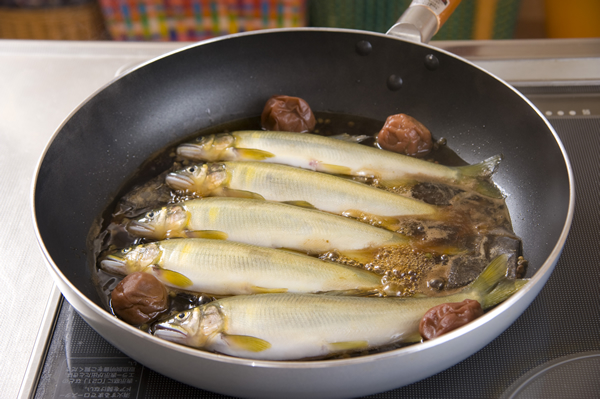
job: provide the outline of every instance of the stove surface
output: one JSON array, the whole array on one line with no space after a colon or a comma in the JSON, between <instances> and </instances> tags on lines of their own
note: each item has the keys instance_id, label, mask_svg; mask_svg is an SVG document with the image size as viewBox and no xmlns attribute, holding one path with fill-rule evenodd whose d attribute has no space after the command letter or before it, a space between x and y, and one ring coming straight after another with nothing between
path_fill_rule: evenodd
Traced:
<instances>
[{"instance_id":1,"label":"stove surface","mask_svg":"<svg viewBox=\"0 0 600 399\"><path fill-rule=\"evenodd\" d=\"M453 367L422 381L394 390L369 396L369 398L410 398L417 397L440 398L456 397L465 398L562 398L566 397L595 398L600 388L598 377L600 369L600 317L600 287L598 279L600 233L597 206L600 201L600 167L597 155L600 151L600 111L600 86L556 87L539 86L521 90L535 98L538 106L549 118L565 146L574 170L577 202L572 228L561 257L547 284L532 304L517 321L502 334L479 352ZM57 398L96 395L90 397L108 397L113 394L139 399L164 397L215 398L224 396L185 385L157 373L132 360L110 345L84 322L67 302L63 301L35 398ZM566 95L567 102L556 101Z\"/></svg>"}]
</instances>

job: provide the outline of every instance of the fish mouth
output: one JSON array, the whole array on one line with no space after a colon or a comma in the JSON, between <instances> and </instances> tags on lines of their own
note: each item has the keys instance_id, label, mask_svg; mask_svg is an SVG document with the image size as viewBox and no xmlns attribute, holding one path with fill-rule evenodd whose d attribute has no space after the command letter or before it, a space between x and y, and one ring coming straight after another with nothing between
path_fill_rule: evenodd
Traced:
<instances>
[{"instance_id":1,"label":"fish mouth","mask_svg":"<svg viewBox=\"0 0 600 399\"><path fill-rule=\"evenodd\" d=\"M102 269L108 272L119 274L124 274L126 266L126 261L117 257L113 255L109 255L100 262Z\"/></svg>"},{"instance_id":2,"label":"fish mouth","mask_svg":"<svg viewBox=\"0 0 600 399\"><path fill-rule=\"evenodd\" d=\"M165 182L171 187L177 190L185 190L189 189L194 186L194 181L192 177L186 175L175 173L171 173L166 176Z\"/></svg>"},{"instance_id":3,"label":"fish mouth","mask_svg":"<svg viewBox=\"0 0 600 399\"><path fill-rule=\"evenodd\" d=\"M135 235L140 236L147 238L152 238L155 234L155 230L154 226L144 223L139 222L134 220L129 222L126 228L129 232Z\"/></svg>"},{"instance_id":4,"label":"fish mouth","mask_svg":"<svg viewBox=\"0 0 600 399\"><path fill-rule=\"evenodd\" d=\"M152 328L152 335L156 336L162 339L170 341L184 343L188 336L186 332L167 322L155 324Z\"/></svg>"},{"instance_id":5,"label":"fish mouth","mask_svg":"<svg viewBox=\"0 0 600 399\"><path fill-rule=\"evenodd\" d=\"M189 159L198 160L202 160L202 150L199 145L189 143L185 143L180 145L177 149L177 154L185 158Z\"/></svg>"}]
</instances>

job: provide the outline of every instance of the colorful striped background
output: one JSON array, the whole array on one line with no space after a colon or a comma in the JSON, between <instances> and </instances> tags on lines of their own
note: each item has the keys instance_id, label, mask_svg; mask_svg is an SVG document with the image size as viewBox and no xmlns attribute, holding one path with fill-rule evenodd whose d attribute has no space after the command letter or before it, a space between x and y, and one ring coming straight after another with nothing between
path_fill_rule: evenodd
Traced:
<instances>
[{"instance_id":1,"label":"colorful striped background","mask_svg":"<svg viewBox=\"0 0 600 399\"><path fill-rule=\"evenodd\" d=\"M114 40L192 41L201 40L221 35L268 28L293 27L306 26L306 0L99 0L108 30Z\"/></svg>"}]
</instances>

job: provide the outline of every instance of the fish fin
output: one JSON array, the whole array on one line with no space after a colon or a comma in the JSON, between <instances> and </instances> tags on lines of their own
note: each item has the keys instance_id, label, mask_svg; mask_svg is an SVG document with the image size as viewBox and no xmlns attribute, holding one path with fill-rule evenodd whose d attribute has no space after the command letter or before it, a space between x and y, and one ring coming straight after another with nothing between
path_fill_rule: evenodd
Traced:
<instances>
[{"instance_id":1,"label":"fish fin","mask_svg":"<svg viewBox=\"0 0 600 399\"><path fill-rule=\"evenodd\" d=\"M355 250L349 250L339 251L340 254L344 256L359 262L363 264L366 264L374 260L379 248L365 248L367 249Z\"/></svg>"},{"instance_id":2,"label":"fish fin","mask_svg":"<svg viewBox=\"0 0 600 399\"><path fill-rule=\"evenodd\" d=\"M397 231L400 226L399 218L393 217L375 216L372 223L369 223L377 227L381 227L391 231Z\"/></svg>"},{"instance_id":3,"label":"fish fin","mask_svg":"<svg viewBox=\"0 0 600 399\"><path fill-rule=\"evenodd\" d=\"M230 197L242 198L259 199L264 200L265 198L261 195L260 194L249 191L233 189L224 187L221 191L221 195L223 196Z\"/></svg>"},{"instance_id":4,"label":"fish fin","mask_svg":"<svg viewBox=\"0 0 600 399\"><path fill-rule=\"evenodd\" d=\"M251 289L254 294L278 293L285 293L289 290L286 288L268 288L256 286L250 286L249 288Z\"/></svg>"},{"instance_id":5,"label":"fish fin","mask_svg":"<svg viewBox=\"0 0 600 399\"><path fill-rule=\"evenodd\" d=\"M311 209L316 209L313 205L306 201L299 200L297 201L283 201L283 203L300 207Z\"/></svg>"},{"instance_id":6,"label":"fish fin","mask_svg":"<svg viewBox=\"0 0 600 399\"><path fill-rule=\"evenodd\" d=\"M503 154L499 154L486 159L478 164L455 167L464 176L479 178L487 178L491 177L496 170L499 164L503 158Z\"/></svg>"},{"instance_id":7,"label":"fish fin","mask_svg":"<svg viewBox=\"0 0 600 399\"><path fill-rule=\"evenodd\" d=\"M153 271L155 275L156 275L161 279L175 286L185 288L191 286L193 283L189 278L182 274L178 272L172 270L159 268L160 267L153 267Z\"/></svg>"},{"instance_id":8,"label":"fish fin","mask_svg":"<svg viewBox=\"0 0 600 399\"><path fill-rule=\"evenodd\" d=\"M242 159L256 161L261 161L270 158L275 157L275 155L267 151L256 149L240 148L236 148L235 151Z\"/></svg>"},{"instance_id":9,"label":"fish fin","mask_svg":"<svg viewBox=\"0 0 600 399\"><path fill-rule=\"evenodd\" d=\"M492 290L505 276L507 271L509 254L502 254L493 259L491 262L473 282L468 287L484 296L488 295Z\"/></svg>"},{"instance_id":10,"label":"fish fin","mask_svg":"<svg viewBox=\"0 0 600 399\"><path fill-rule=\"evenodd\" d=\"M208 239L227 240L228 236L227 233L221 231L215 230L190 230L185 232L186 237L191 238L203 238Z\"/></svg>"},{"instance_id":11,"label":"fish fin","mask_svg":"<svg viewBox=\"0 0 600 399\"><path fill-rule=\"evenodd\" d=\"M328 343L328 345L332 351L354 351L367 349L369 346L368 341L363 340L361 341L346 341L340 342Z\"/></svg>"},{"instance_id":12,"label":"fish fin","mask_svg":"<svg viewBox=\"0 0 600 399\"><path fill-rule=\"evenodd\" d=\"M415 343L422 342L423 340L422 336L417 332L413 332L415 333L412 333L403 338L402 341L404 343Z\"/></svg>"},{"instance_id":13,"label":"fish fin","mask_svg":"<svg viewBox=\"0 0 600 399\"><path fill-rule=\"evenodd\" d=\"M498 199L503 198L503 195L500 189L491 181L482 180L475 183L474 189L476 192L485 196Z\"/></svg>"},{"instance_id":14,"label":"fish fin","mask_svg":"<svg viewBox=\"0 0 600 399\"><path fill-rule=\"evenodd\" d=\"M359 210L350 209L342 212L342 216L354 218L377 227L382 227L388 230L395 231L399 228L399 219L396 217L381 216L369 214L363 212Z\"/></svg>"},{"instance_id":15,"label":"fish fin","mask_svg":"<svg viewBox=\"0 0 600 399\"><path fill-rule=\"evenodd\" d=\"M250 336L240 335L236 335L222 334L223 339L229 346L234 348L252 352L260 352L271 348L271 344L269 342L262 339Z\"/></svg>"},{"instance_id":16,"label":"fish fin","mask_svg":"<svg viewBox=\"0 0 600 399\"><path fill-rule=\"evenodd\" d=\"M497 169L499 164L503 158L502 153L491 157L477 164L455 167L455 168L463 177L459 180L467 184L471 184L474 191L485 196L493 198L503 198L503 195L501 191L490 179Z\"/></svg>"},{"instance_id":17,"label":"fish fin","mask_svg":"<svg viewBox=\"0 0 600 399\"><path fill-rule=\"evenodd\" d=\"M516 279L516 280L505 278L497 284L497 286L483 299L482 308L486 309L496 305L502 302L522 288L525 285L529 282L529 279Z\"/></svg>"},{"instance_id":18,"label":"fish fin","mask_svg":"<svg viewBox=\"0 0 600 399\"><path fill-rule=\"evenodd\" d=\"M316 167L316 171L321 172L338 175L348 175L352 174L352 169L348 167L344 166L329 164L318 162Z\"/></svg>"}]
</instances>

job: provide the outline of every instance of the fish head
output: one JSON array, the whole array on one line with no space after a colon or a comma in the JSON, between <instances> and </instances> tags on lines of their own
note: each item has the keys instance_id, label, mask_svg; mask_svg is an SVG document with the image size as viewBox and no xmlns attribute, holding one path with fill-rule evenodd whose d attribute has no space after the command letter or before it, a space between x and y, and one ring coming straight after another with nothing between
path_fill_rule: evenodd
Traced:
<instances>
[{"instance_id":1,"label":"fish head","mask_svg":"<svg viewBox=\"0 0 600 399\"><path fill-rule=\"evenodd\" d=\"M212 162L225 159L229 159L228 155L233 147L235 142L235 137L228 133L221 133L219 134L213 134L205 136L201 136L192 142L180 145L177 149L177 154L184 158L193 160L206 161Z\"/></svg>"},{"instance_id":2,"label":"fish head","mask_svg":"<svg viewBox=\"0 0 600 399\"><path fill-rule=\"evenodd\" d=\"M190 217L189 213L180 205L172 205L163 207L159 209L150 211L138 219L130 221L126 227L129 232L134 235L140 237L159 240L179 235L185 229Z\"/></svg>"},{"instance_id":3,"label":"fish head","mask_svg":"<svg viewBox=\"0 0 600 399\"><path fill-rule=\"evenodd\" d=\"M172 313L164 319L157 322L152 326L152 334L160 338L174 342L198 348L204 347L208 339L223 330L223 317L217 307L211 304L207 304L187 310Z\"/></svg>"},{"instance_id":4,"label":"fish head","mask_svg":"<svg viewBox=\"0 0 600 399\"><path fill-rule=\"evenodd\" d=\"M127 275L138 271L142 271L150 266L158 263L162 254L160 246L156 243L152 243L144 245L139 245L122 249L109 254L100 261L101 268L108 272L124 275Z\"/></svg>"},{"instance_id":5,"label":"fish head","mask_svg":"<svg viewBox=\"0 0 600 399\"><path fill-rule=\"evenodd\" d=\"M207 163L209 164L193 165L185 169L167 174L166 181L169 186L176 190L191 192L201 197L208 196L214 191L223 186L227 183L228 179L225 163Z\"/></svg>"}]
</instances>

